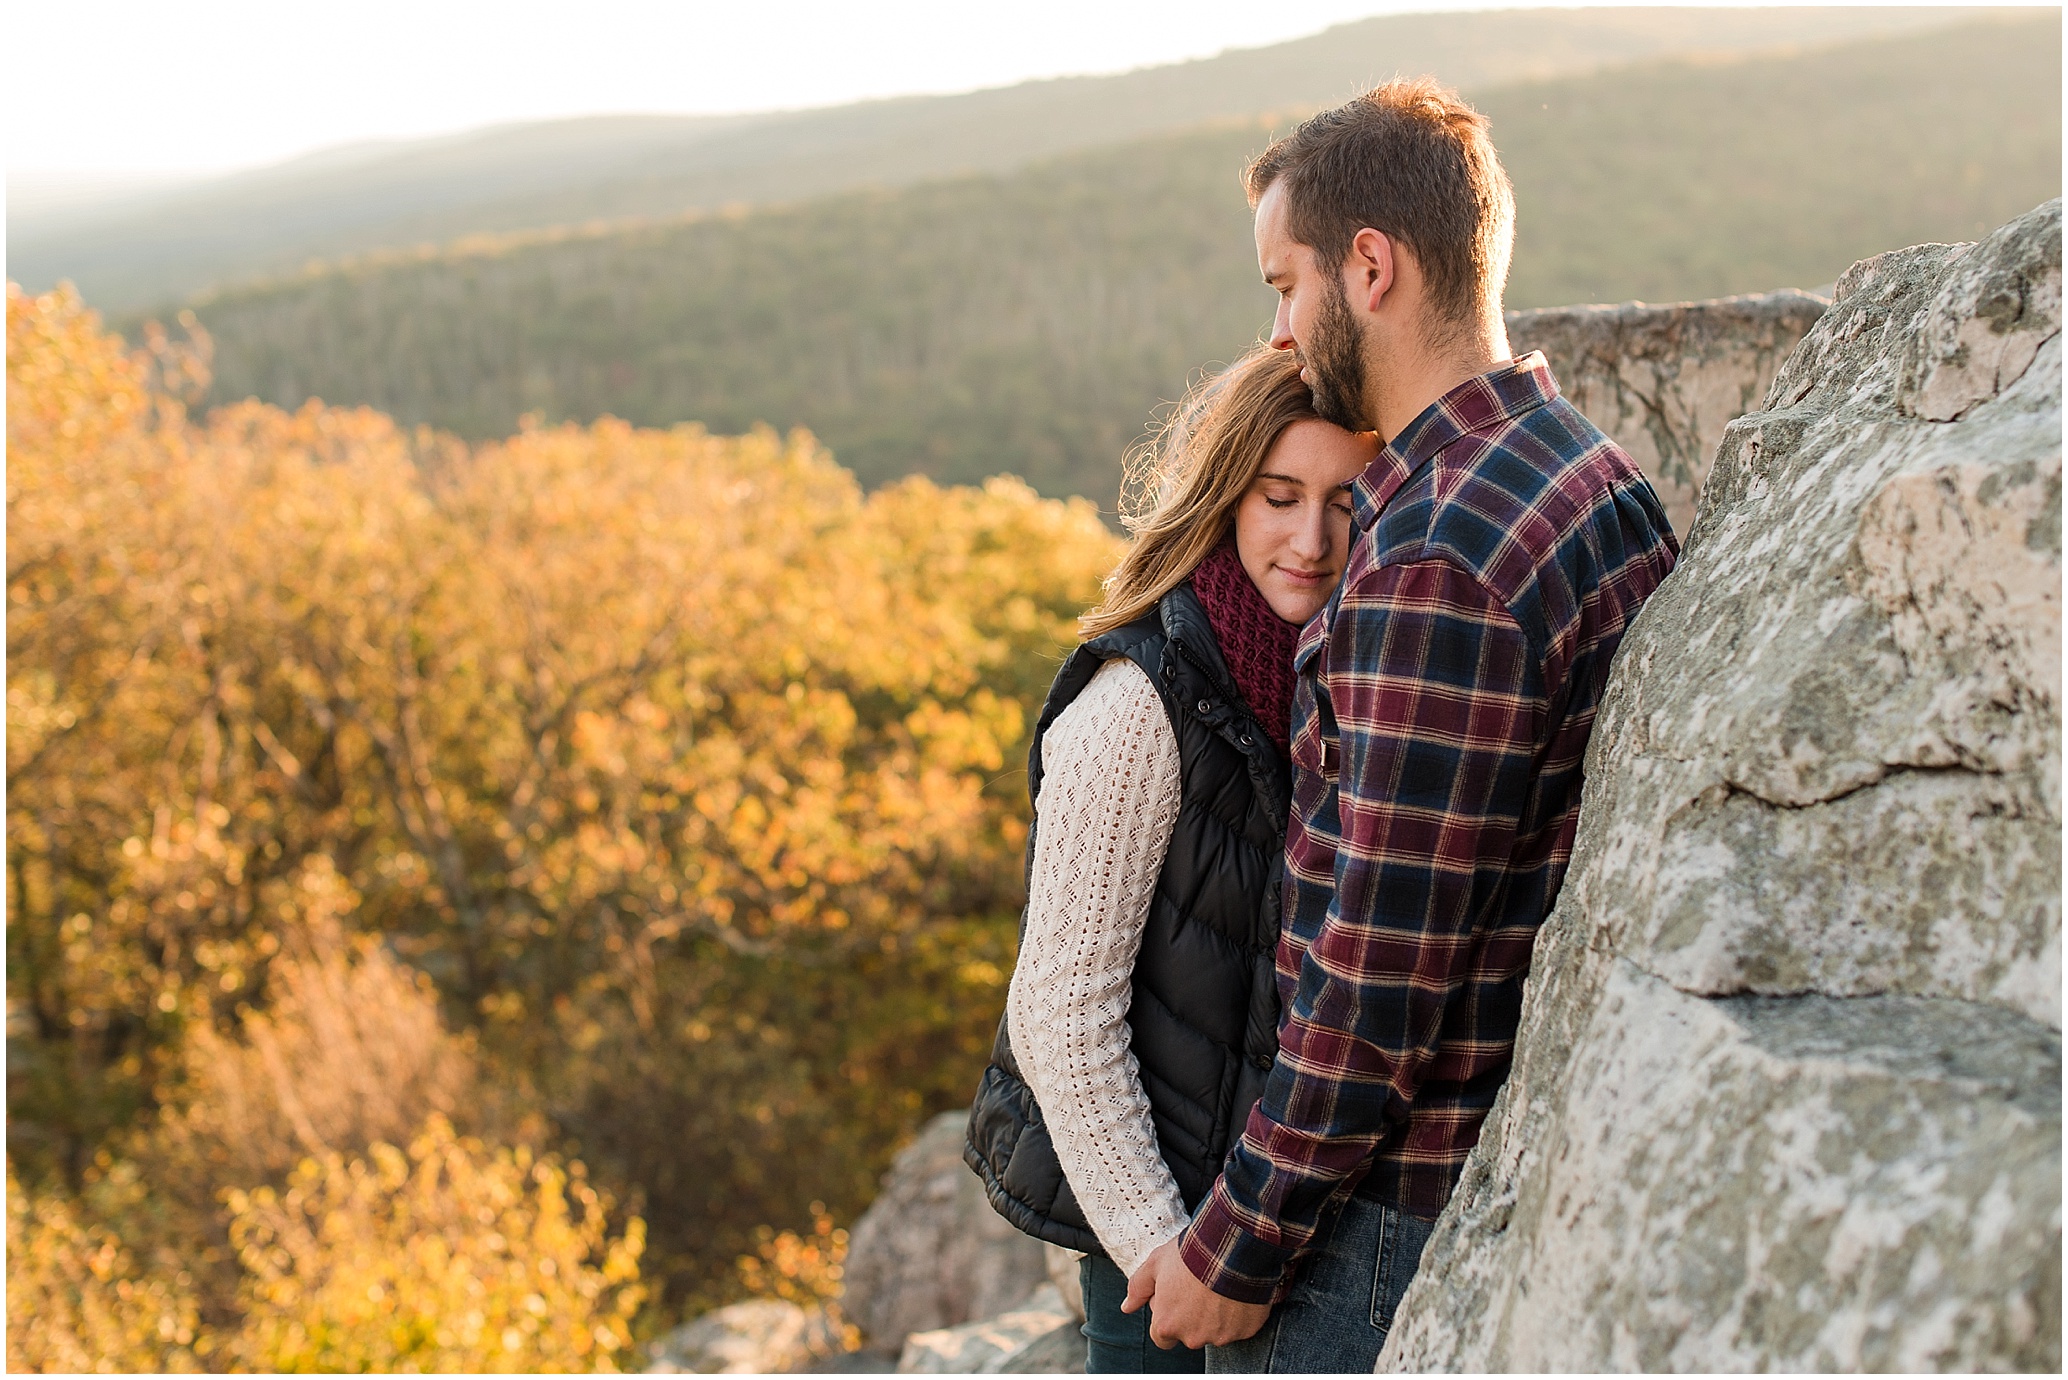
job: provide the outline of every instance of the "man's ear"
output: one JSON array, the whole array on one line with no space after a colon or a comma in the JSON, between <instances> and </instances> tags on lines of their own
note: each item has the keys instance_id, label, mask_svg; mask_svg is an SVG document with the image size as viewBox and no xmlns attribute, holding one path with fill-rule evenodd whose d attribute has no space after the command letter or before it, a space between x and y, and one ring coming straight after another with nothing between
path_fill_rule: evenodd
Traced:
<instances>
[{"instance_id":1,"label":"man's ear","mask_svg":"<svg viewBox=\"0 0 2068 1380\"><path fill-rule=\"evenodd\" d=\"M1351 302L1361 302L1365 312L1376 313L1396 282L1396 249L1391 237L1376 229L1367 227L1358 231L1352 242L1344 268L1346 284Z\"/></svg>"}]
</instances>

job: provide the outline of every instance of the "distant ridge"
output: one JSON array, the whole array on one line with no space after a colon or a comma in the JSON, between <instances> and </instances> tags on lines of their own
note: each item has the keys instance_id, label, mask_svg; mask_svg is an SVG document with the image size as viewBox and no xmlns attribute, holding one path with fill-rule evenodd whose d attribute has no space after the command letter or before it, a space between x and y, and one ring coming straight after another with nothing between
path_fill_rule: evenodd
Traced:
<instances>
[{"instance_id":1,"label":"distant ridge","mask_svg":"<svg viewBox=\"0 0 2068 1380\"><path fill-rule=\"evenodd\" d=\"M10 218L8 275L34 290L70 277L93 303L111 311L156 306L210 287L297 269L307 260L497 232L665 215L729 205L787 202L863 186L893 187L955 174L1007 171L1039 158L1151 136L1214 120L1317 107L1394 73L1429 71L1469 92L1666 56L1743 53L1915 32L1991 13L1957 8L1837 8L1520 10L1386 16L1338 26L1305 39L1112 76L1060 78L958 95L885 100L822 109L727 117L609 116L498 127L436 139L345 148L92 211Z\"/></svg>"},{"instance_id":2,"label":"distant ridge","mask_svg":"<svg viewBox=\"0 0 2068 1380\"><path fill-rule=\"evenodd\" d=\"M1236 173L1270 137L1270 122L1252 116L1065 154L1016 169L596 232L487 236L429 253L384 253L194 300L216 346L216 401L359 403L476 438L506 435L524 414L583 421L607 413L648 426L698 421L716 432L807 425L869 485L917 472L959 483L1014 472L1049 494L1080 493L1111 504L1123 450L1194 372L1239 353L1271 316ZM2061 191L2060 12L2035 11L2016 24L1987 21L1782 57L1656 61L1487 91L1479 96L1517 190L1518 236L1507 301L1515 308L1635 298L1664 301L1828 283L1856 258L1918 241L1970 239Z\"/></svg>"}]
</instances>

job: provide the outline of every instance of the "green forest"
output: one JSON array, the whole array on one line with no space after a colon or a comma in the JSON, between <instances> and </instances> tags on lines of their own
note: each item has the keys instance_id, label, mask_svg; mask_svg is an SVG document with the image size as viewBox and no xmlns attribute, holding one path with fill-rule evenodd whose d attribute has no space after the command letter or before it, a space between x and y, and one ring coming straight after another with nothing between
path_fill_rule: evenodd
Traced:
<instances>
[{"instance_id":1,"label":"green forest","mask_svg":"<svg viewBox=\"0 0 2068 1380\"><path fill-rule=\"evenodd\" d=\"M1257 283L1239 169L1270 138L1274 122L1250 118L1061 157L1023 169L620 230L477 238L442 251L378 256L202 298L192 307L215 343L214 400L358 403L477 439L503 434L523 415L551 422L611 415L649 426L697 420L719 431L807 425L869 486L916 471L950 483L1016 473L1047 495L1083 494L1111 507L1123 450L1196 370L1237 354L1269 318L1270 294ZM1479 96L1517 188L1519 218L1510 307L1635 299L1678 300L1829 283L1855 259L1906 243L1970 238L2060 191L2060 31L2055 14L1779 57L1645 63L1590 75L1502 87Z\"/></svg>"}]
</instances>

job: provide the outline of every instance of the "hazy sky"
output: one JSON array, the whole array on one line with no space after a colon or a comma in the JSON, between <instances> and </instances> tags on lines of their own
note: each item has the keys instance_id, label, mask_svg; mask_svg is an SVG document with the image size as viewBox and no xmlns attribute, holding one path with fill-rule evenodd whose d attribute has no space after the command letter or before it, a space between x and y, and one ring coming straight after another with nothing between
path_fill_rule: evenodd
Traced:
<instances>
[{"instance_id":1,"label":"hazy sky","mask_svg":"<svg viewBox=\"0 0 2068 1380\"><path fill-rule=\"evenodd\" d=\"M954 91L1067 73L1111 71L1283 40L1375 13L1485 7L1451 0L907 0L493 0L20 0L9 6L5 152L11 181L27 173L192 172L252 166L341 142L441 133L496 122L609 111L723 112L827 104L902 93Z\"/></svg>"}]
</instances>

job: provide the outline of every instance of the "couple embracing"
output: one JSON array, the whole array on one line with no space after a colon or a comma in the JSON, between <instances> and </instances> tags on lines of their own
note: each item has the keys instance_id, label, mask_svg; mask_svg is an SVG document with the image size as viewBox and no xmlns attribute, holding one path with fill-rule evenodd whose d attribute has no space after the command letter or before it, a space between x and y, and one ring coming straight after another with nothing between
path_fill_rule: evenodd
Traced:
<instances>
[{"instance_id":1,"label":"couple embracing","mask_svg":"<svg viewBox=\"0 0 2068 1380\"><path fill-rule=\"evenodd\" d=\"M1556 897L1576 830L1584 749L1614 652L1637 608L1671 569L1677 548L1656 496L1627 456L1562 398L1541 354L1510 359L1500 302L1513 235L1513 196L1481 115L1425 79L1390 83L1306 122L1247 170L1260 268L1281 298L1270 341L1188 397L1163 439L1153 501L1041 711L1028 770L1035 808L1021 949L998 1042L972 1111L967 1155L1000 1212L1029 1234L1081 1252L1089 1371L1368 1372L1510 1063L1533 939Z\"/></svg>"}]
</instances>

